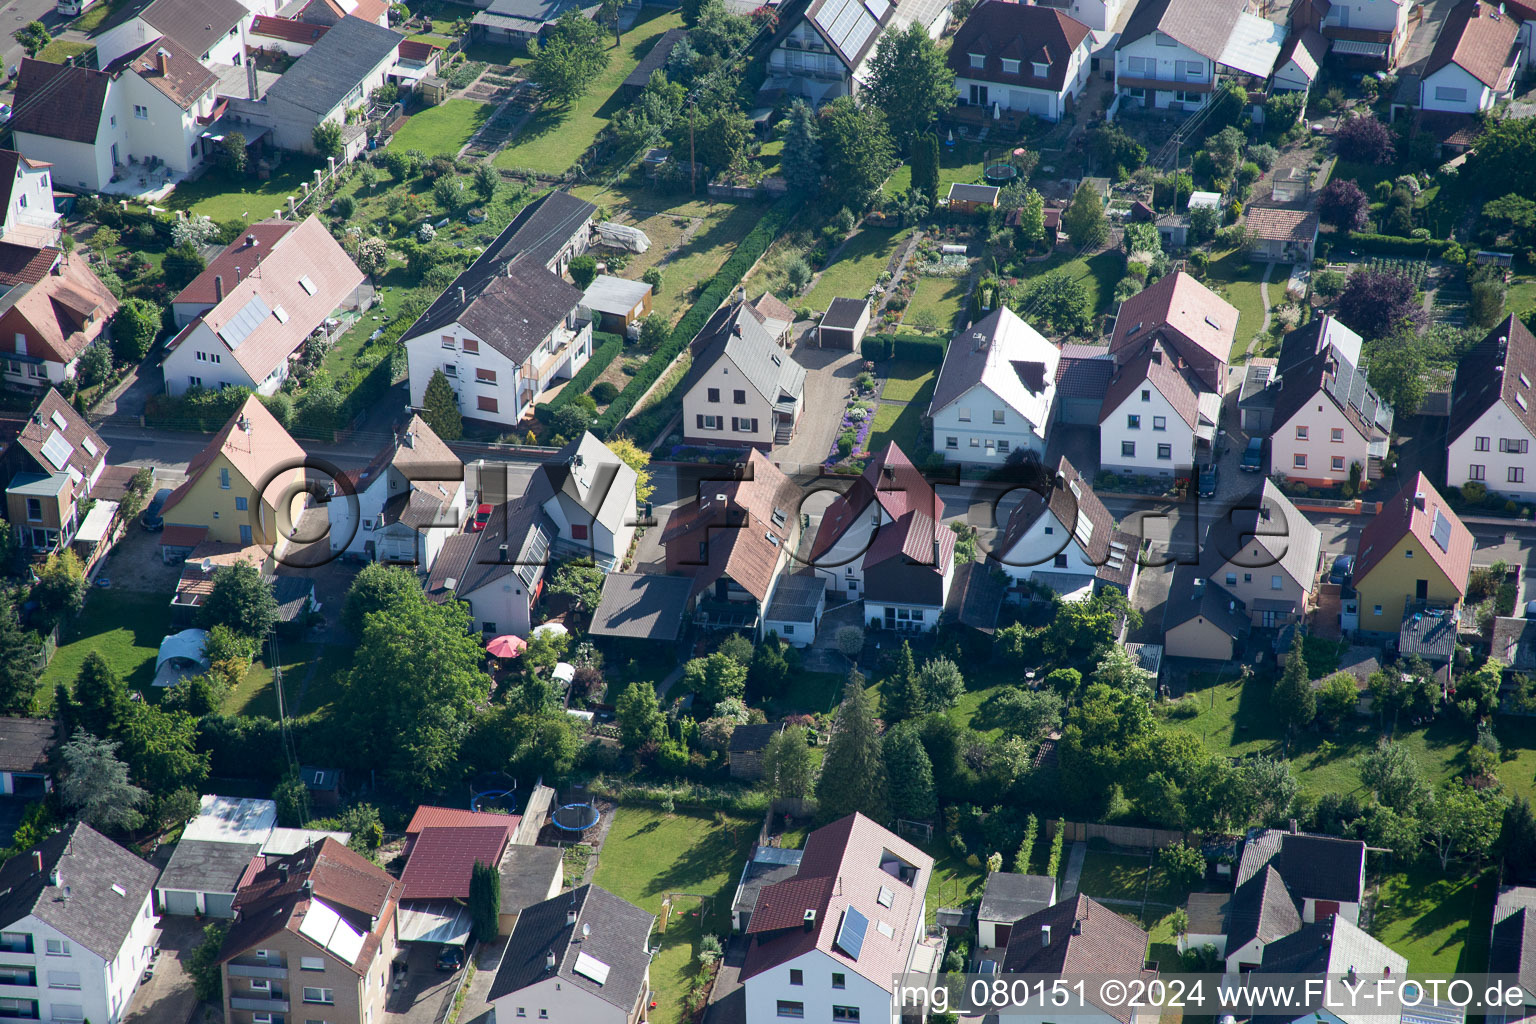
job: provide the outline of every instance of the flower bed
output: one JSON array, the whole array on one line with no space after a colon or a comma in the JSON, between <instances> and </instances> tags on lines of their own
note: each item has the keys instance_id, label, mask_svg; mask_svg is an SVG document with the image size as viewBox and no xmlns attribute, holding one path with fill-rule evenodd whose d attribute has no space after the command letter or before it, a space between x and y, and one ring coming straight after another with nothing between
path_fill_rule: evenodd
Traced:
<instances>
[{"instance_id":1,"label":"flower bed","mask_svg":"<svg viewBox=\"0 0 1536 1024\"><path fill-rule=\"evenodd\" d=\"M868 457L867 443L874 417L875 401L860 398L850 401L844 412L838 432L823 467L830 471L846 460L862 460Z\"/></svg>"}]
</instances>

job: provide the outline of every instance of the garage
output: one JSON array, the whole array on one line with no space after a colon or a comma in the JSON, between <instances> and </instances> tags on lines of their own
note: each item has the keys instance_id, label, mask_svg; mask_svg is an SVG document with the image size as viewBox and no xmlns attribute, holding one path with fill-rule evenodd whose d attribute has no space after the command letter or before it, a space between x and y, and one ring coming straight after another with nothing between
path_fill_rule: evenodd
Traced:
<instances>
[{"instance_id":1,"label":"garage","mask_svg":"<svg viewBox=\"0 0 1536 1024\"><path fill-rule=\"evenodd\" d=\"M834 298L821 319L818 331L818 339L821 347L848 350L857 349L867 330L870 317L869 300L839 297Z\"/></svg>"},{"instance_id":2,"label":"garage","mask_svg":"<svg viewBox=\"0 0 1536 1024\"><path fill-rule=\"evenodd\" d=\"M203 915L208 917L229 919L234 916L233 901L244 875L261 849L260 844L185 839L177 844L156 885L157 902L162 914L177 916Z\"/></svg>"}]
</instances>

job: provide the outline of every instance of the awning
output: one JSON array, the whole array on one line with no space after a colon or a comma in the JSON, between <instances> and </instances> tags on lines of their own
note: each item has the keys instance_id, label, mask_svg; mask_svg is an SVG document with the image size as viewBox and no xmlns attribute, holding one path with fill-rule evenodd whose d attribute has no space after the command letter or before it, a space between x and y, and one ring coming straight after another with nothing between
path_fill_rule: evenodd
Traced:
<instances>
[{"instance_id":1,"label":"awning","mask_svg":"<svg viewBox=\"0 0 1536 1024\"><path fill-rule=\"evenodd\" d=\"M119 507L119 502L98 500L84 519L76 535L76 540L88 543L98 543L104 539Z\"/></svg>"},{"instance_id":2,"label":"awning","mask_svg":"<svg viewBox=\"0 0 1536 1024\"><path fill-rule=\"evenodd\" d=\"M463 946L467 944L471 928L471 921L467 906L447 900L400 903L396 923L399 940L403 942L423 942Z\"/></svg>"},{"instance_id":3,"label":"awning","mask_svg":"<svg viewBox=\"0 0 1536 1024\"><path fill-rule=\"evenodd\" d=\"M1355 40L1334 39L1332 43L1331 49L1334 54L1368 56L1385 58L1387 54L1387 45L1383 43Z\"/></svg>"}]
</instances>

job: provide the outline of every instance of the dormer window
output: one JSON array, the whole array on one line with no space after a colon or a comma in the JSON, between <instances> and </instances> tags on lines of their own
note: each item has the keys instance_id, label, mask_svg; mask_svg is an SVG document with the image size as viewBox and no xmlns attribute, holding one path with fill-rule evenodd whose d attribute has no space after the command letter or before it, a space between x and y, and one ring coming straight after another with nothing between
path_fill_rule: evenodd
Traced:
<instances>
[{"instance_id":1,"label":"dormer window","mask_svg":"<svg viewBox=\"0 0 1536 1024\"><path fill-rule=\"evenodd\" d=\"M1040 62L1033 62L1033 73L1036 78L1044 78L1048 76L1048 65Z\"/></svg>"},{"instance_id":2,"label":"dormer window","mask_svg":"<svg viewBox=\"0 0 1536 1024\"><path fill-rule=\"evenodd\" d=\"M1002 61L1003 72L1007 74L1018 74L1020 69L1020 61L1015 59L1010 59L1004 58Z\"/></svg>"},{"instance_id":3,"label":"dormer window","mask_svg":"<svg viewBox=\"0 0 1536 1024\"><path fill-rule=\"evenodd\" d=\"M983 69L985 66L985 54L969 53L970 68L975 69Z\"/></svg>"}]
</instances>

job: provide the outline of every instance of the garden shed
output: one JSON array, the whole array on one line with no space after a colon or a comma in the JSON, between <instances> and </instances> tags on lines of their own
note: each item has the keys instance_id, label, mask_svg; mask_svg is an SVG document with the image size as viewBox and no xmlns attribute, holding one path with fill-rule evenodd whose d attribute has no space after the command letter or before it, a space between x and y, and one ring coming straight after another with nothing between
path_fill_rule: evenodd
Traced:
<instances>
[{"instance_id":1,"label":"garden shed","mask_svg":"<svg viewBox=\"0 0 1536 1024\"><path fill-rule=\"evenodd\" d=\"M821 319L818 336L821 347L851 350L857 350L867 331L870 317L869 302L865 299L835 297Z\"/></svg>"}]
</instances>

